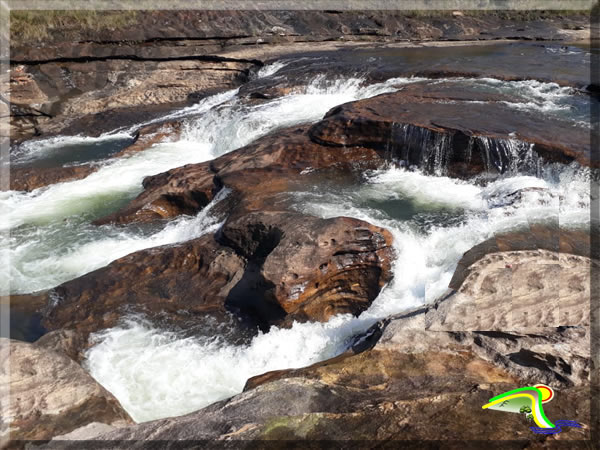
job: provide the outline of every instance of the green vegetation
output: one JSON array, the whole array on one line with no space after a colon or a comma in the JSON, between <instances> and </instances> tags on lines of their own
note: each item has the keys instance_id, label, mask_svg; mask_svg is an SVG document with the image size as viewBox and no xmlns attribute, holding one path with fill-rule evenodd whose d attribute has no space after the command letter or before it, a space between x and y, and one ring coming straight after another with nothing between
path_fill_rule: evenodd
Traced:
<instances>
[{"instance_id":1,"label":"green vegetation","mask_svg":"<svg viewBox=\"0 0 600 450\"><path fill-rule=\"evenodd\" d=\"M122 28L136 23L137 11L97 11L79 10L67 11L59 10L37 11L24 11L12 10L10 16L10 30L12 38L22 41L42 40L48 38L53 29L57 31L72 29L84 31L96 31Z\"/></svg>"}]
</instances>

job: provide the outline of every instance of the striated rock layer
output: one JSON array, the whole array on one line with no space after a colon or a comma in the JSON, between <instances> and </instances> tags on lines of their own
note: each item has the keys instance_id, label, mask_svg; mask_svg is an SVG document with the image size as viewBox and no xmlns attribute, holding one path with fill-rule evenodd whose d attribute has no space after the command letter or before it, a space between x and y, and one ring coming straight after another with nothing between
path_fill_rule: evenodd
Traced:
<instances>
[{"instance_id":1,"label":"striated rock layer","mask_svg":"<svg viewBox=\"0 0 600 450\"><path fill-rule=\"evenodd\" d=\"M35 345L3 338L0 341L0 354L3 360L0 375L0 391L2 395L2 426L0 438L8 438L12 440L47 440L57 435L68 433L80 427L95 422L113 426L121 426L134 423L114 396L103 388L78 364L66 355L40 343Z\"/></svg>"},{"instance_id":2,"label":"striated rock layer","mask_svg":"<svg viewBox=\"0 0 600 450\"><path fill-rule=\"evenodd\" d=\"M505 440L506 448L549 445L553 440L590 440L590 353L589 292L572 283L574 278L584 286L590 282L590 264L598 264L587 257L538 248L533 239L529 251L518 247L519 233L499 237L506 244L513 237L516 247L498 252L480 252L477 259L468 264L469 275L445 296L432 304L382 320L362 335L356 337L351 349L338 357L304 368L271 372L249 379L243 393L186 416L159 420L113 431L100 437L107 440L178 439L214 440L221 446L236 448L247 446L250 439L333 440L363 441L430 440L480 441ZM490 398L512 389L539 383L547 384L555 389L556 397L543 407L550 420L568 419L578 421L583 428L566 428L556 438L533 434L523 415L481 410ZM565 304L571 316L580 318L562 323L564 315L555 314L556 320L550 320L551 311L562 311ZM524 292L523 279L545 284ZM541 295L555 288L553 282L561 286L555 295ZM531 314L527 323L520 318L527 309Z\"/></svg>"}]
</instances>

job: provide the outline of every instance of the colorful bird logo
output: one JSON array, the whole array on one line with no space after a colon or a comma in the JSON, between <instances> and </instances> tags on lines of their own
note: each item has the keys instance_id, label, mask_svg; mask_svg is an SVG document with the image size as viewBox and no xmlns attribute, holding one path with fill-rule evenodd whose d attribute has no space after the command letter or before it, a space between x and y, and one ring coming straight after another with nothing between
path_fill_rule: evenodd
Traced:
<instances>
[{"instance_id":1,"label":"colorful bird logo","mask_svg":"<svg viewBox=\"0 0 600 450\"><path fill-rule=\"evenodd\" d=\"M509 391L490 399L488 403L482 406L482 409L491 409L508 412L526 414L527 419L536 423L537 427L531 427L533 432L543 434L555 434L561 431L561 427L566 426L581 428L581 426L576 422L565 420L556 421L556 424L552 423L546 416L543 409L543 404L547 403L553 399L555 395L553 389L548 386L542 384L538 384L530 387L525 387Z\"/></svg>"}]
</instances>

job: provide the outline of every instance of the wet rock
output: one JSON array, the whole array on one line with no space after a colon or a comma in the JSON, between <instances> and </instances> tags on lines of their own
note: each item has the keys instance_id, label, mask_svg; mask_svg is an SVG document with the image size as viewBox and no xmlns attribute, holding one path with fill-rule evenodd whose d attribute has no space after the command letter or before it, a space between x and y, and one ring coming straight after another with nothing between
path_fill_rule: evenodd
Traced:
<instances>
[{"instance_id":1,"label":"wet rock","mask_svg":"<svg viewBox=\"0 0 600 450\"><path fill-rule=\"evenodd\" d=\"M0 373L0 389L2 393L2 416L5 421L1 431L3 437L13 440L47 440L57 435L68 433L78 428L94 422L116 426L121 426L134 423L114 397L97 383L81 366L68 357L45 348L22 342L1 338L0 343L0 351L3 361L3 369Z\"/></svg>"},{"instance_id":2,"label":"wet rock","mask_svg":"<svg viewBox=\"0 0 600 450\"><path fill-rule=\"evenodd\" d=\"M368 224L359 220L347 218L323 219L295 214L255 212L230 219L217 235L218 241L234 250L248 261L244 275L235 289L229 293L228 300L231 306L245 310L268 301L275 303L286 315L287 324L294 320L305 321L325 321L334 315L342 313L358 314L368 308L386 282L391 278L392 238L388 231Z\"/></svg>"},{"instance_id":3,"label":"wet rock","mask_svg":"<svg viewBox=\"0 0 600 450\"><path fill-rule=\"evenodd\" d=\"M235 87L247 80L248 70L255 65L249 62L180 60L164 61L141 61L134 59L108 59L97 61L51 62L40 65L27 66L24 73L29 79L28 84L19 84L13 81L9 86L16 96L11 100L17 106L42 103L40 99L33 100L28 93L30 84L35 85L36 92L41 92L46 98L42 107L53 120L37 124L38 132L49 134L70 134L77 119L111 110L116 110L157 105L181 105L186 103L190 92L223 90ZM123 121L116 126L124 126Z\"/></svg>"},{"instance_id":4,"label":"wet rock","mask_svg":"<svg viewBox=\"0 0 600 450\"><path fill-rule=\"evenodd\" d=\"M294 181L300 179L303 170L335 168L344 171L374 169L385 163L381 152L361 147L333 148L312 142L307 135L307 127L292 127L262 138L254 143L226 154L210 162L188 165L145 178L143 182L144 190L139 196L121 210L106 217L97 220L95 224L145 222L174 217L183 214L194 214L206 206L224 186L234 190L241 204L238 209L256 210L269 208L272 197L287 191Z\"/></svg>"},{"instance_id":5,"label":"wet rock","mask_svg":"<svg viewBox=\"0 0 600 450\"><path fill-rule=\"evenodd\" d=\"M85 338L92 332L115 326L123 315L137 313L186 328L192 327L209 317L220 323L231 321L231 312L243 322L231 322L231 336L242 338L257 327L265 329L274 324L289 325L292 320L324 321L338 313L358 314L367 308L391 276L392 238L389 232L356 219L340 218L326 220L295 213L262 212L237 215L230 218L215 237L208 235L179 245L159 247L134 253L118 260L103 268L61 285L45 294L47 305L44 311L44 325L50 330L73 329Z\"/></svg>"},{"instance_id":6,"label":"wet rock","mask_svg":"<svg viewBox=\"0 0 600 450\"><path fill-rule=\"evenodd\" d=\"M22 168L16 167L10 169L10 189L17 191L30 191L53 184L81 179L96 171L98 168L90 165L81 165L77 166L50 168Z\"/></svg>"},{"instance_id":7,"label":"wet rock","mask_svg":"<svg viewBox=\"0 0 600 450\"><path fill-rule=\"evenodd\" d=\"M589 134L586 129L573 126L569 123L513 109L503 103L491 101L480 103L483 98L481 94L462 91L452 96L447 88L441 97L439 91L418 93L414 87L405 92L401 91L345 104L334 108L328 112L323 120L314 125L309 132L312 139L324 145L345 146L359 146L388 151L390 155L410 165L418 165L430 169L443 168L456 175L469 175L485 170L504 172L518 155L517 151L532 144L532 151L547 161L556 161L567 163L575 160L583 165L595 165L590 156Z\"/></svg>"},{"instance_id":8,"label":"wet rock","mask_svg":"<svg viewBox=\"0 0 600 450\"><path fill-rule=\"evenodd\" d=\"M89 333L115 326L123 315L129 313L142 313L149 317L167 317L172 324L191 322L200 317L214 317L221 321L228 321L224 304L227 295L243 274L244 262L232 250L218 245L211 234L179 245L159 247L137 252L117 260L105 267L63 284L45 294L48 304L44 312L44 322L49 330L73 329L86 339Z\"/></svg>"},{"instance_id":9,"label":"wet rock","mask_svg":"<svg viewBox=\"0 0 600 450\"><path fill-rule=\"evenodd\" d=\"M344 11L337 13L322 11L139 11L125 22L136 24L114 28L90 27L68 17L63 18L60 27L45 27L33 36L12 34L10 54L12 68L11 95L18 106L39 106L46 116L14 115L13 139L49 133L59 133L84 115L92 115L111 110L186 101L189 94L212 92L216 89L233 88L248 80L249 71L261 66L267 54L272 58L285 54L320 50L323 43L336 52L342 42L357 43L381 43L415 41L439 41L514 39L576 40L589 37L589 14L571 15L556 21L551 12L538 12L534 21L518 12L506 13L488 12L484 14L453 16L451 11L430 16L403 11ZM571 31L578 27L585 27L581 32Z\"/></svg>"},{"instance_id":10,"label":"wet rock","mask_svg":"<svg viewBox=\"0 0 600 450\"><path fill-rule=\"evenodd\" d=\"M245 447L247 441L264 439L376 441L417 440L451 440L462 449L473 441L502 440L504 446L527 447L544 447L554 442L552 437L532 434L524 416L480 409L490 398L518 387L543 383L555 388L556 397L543 408L550 421L567 418L579 422L584 428L567 428L560 434L560 439L590 439L591 404L589 395L591 366L589 321L563 324L561 315L556 322L528 324L518 320L509 321L503 330L497 330L491 322L483 320L472 326L477 315L488 316L502 310L509 318L527 303L528 285L520 279L540 280L526 272L558 266L561 280L589 275L590 259L550 250L523 250L517 245L514 249L481 255L469 265L482 284L469 277L456 286L457 291L431 304L381 320L364 333L355 337L348 351L336 357L305 368L269 372L249 379L243 393L186 416L158 420L113 431L100 436L101 440L142 439L201 439L218 440L220 446ZM589 306L589 291L572 290L570 306L581 313ZM518 280L517 291L506 290L506 279L491 276L503 263ZM561 297L549 296L540 300L539 309L562 308ZM496 296L494 306L485 300L491 291L505 294ZM503 236L503 243L511 242L508 234ZM463 296L468 289L472 295Z\"/></svg>"}]
</instances>

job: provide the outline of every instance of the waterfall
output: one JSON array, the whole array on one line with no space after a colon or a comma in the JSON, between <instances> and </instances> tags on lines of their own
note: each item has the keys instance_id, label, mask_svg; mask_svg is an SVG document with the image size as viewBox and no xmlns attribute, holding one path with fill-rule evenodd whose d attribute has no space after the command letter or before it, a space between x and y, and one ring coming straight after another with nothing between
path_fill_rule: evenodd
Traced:
<instances>
[{"instance_id":1,"label":"waterfall","mask_svg":"<svg viewBox=\"0 0 600 450\"><path fill-rule=\"evenodd\" d=\"M435 132L423 127L416 126L411 124L403 124L393 123L390 138L386 150L387 155L399 161L401 165L418 166L430 173L441 175L445 174L453 152L453 135L449 133L445 133Z\"/></svg>"},{"instance_id":2,"label":"waterfall","mask_svg":"<svg viewBox=\"0 0 600 450\"><path fill-rule=\"evenodd\" d=\"M538 175L541 167L541 159L537 153L533 150L534 144L511 138L508 139L487 137L481 136L470 137L469 148L476 146L478 148L482 156L486 171L490 172L495 170L500 173L515 173L519 171Z\"/></svg>"},{"instance_id":3,"label":"waterfall","mask_svg":"<svg viewBox=\"0 0 600 450\"><path fill-rule=\"evenodd\" d=\"M468 139L454 139L457 135L463 133L455 131L437 131L411 124L392 123L390 135L385 147L386 158L393 160L401 166L410 166L417 167L427 173L438 175L447 175L450 163L459 162L471 165L481 161L486 172L511 173L522 172L539 175L542 161L540 156L534 151L534 144L512 138L505 138L482 136L468 136Z\"/></svg>"}]
</instances>

